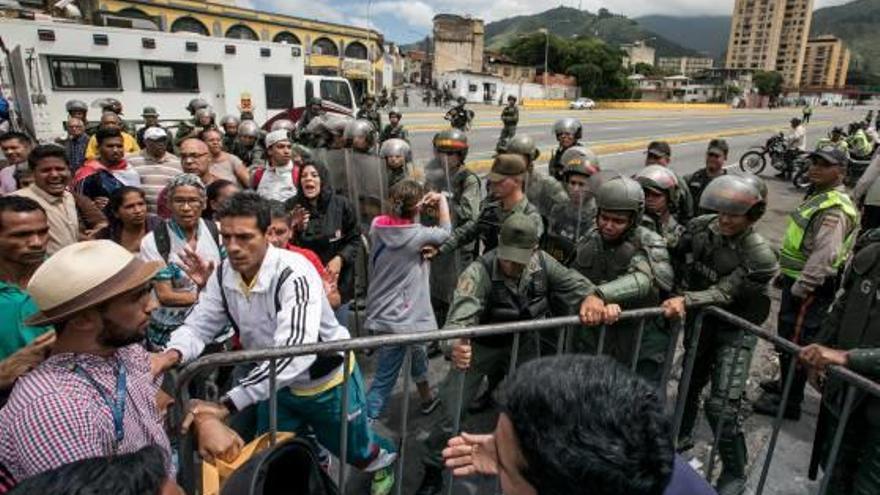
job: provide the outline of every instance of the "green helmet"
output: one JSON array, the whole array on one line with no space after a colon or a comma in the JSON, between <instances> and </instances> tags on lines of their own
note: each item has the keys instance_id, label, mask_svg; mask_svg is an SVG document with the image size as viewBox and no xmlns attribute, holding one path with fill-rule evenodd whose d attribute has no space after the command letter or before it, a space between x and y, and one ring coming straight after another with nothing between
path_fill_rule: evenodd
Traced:
<instances>
[{"instance_id":1,"label":"green helmet","mask_svg":"<svg viewBox=\"0 0 880 495\"><path fill-rule=\"evenodd\" d=\"M666 193L669 203L671 209L678 203L679 185L676 175L666 167L659 165L649 165L640 170L634 177L640 183L643 188L657 190Z\"/></svg>"},{"instance_id":2,"label":"green helmet","mask_svg":"<svg viewBox=\"0 0 880 495\"><path fill-rule=\"evenodd\" d=\"M590 177L600 171L600 167L598 155L589 148L584 146L572 146L565 151L560 158L560 163L563 167L563 176L566 177L571 174L578 174Z\"/></svg>"},{"instance_id":3,"label":"green helmet","mask_svg":"<svg viewBox=\"0 0 880 495\"><path fill-rule=\"evenodd\" d=\"M238 116L230 114L226 114L228 115L223 116L221 120L220 121L220 126L224 126L231 123L235 123L236 125L240 124L241 120Z\"/></svg>"},{"instance_id":4,"label":"green helmet","mask_svg":"<svg viewBox=\"0 0 880 495\"><path fill-rule=\"evenodd\" d=\"M511 138L502 149L498 149L501 152L521 155L532 161L536 160L540 154L540 152L537 148L534 141L530 136L523 134L518 134Z\"/></svg>"},{"instance_id":5,"label":"green helmet","mask_svg":"<svg viewBox=\"0 0 880 495\"><path fill-rule=\"evenodd\" d=\"M765 181L758 176L754 174L748 173L744 173L740 175L743 180L753 185L759 192L763 200L766 201L769 192Z\"/></svg>"},{"instance_id":6,"label":"green helmet","mask_svg":"<svg viewBox=\"0 0 880 495\"><path fill-rule=\"evenodd\" d=\"M863 205L868 206L880 206L880 178L874 180L874 181L868 189L864 197Z\"/></svg>"},{"instance_id":7,"label":"green helmet","mask_svg":"<svg viewBox=\"0 0 880 495\"><path fill-rule=\"evenodd\" d=\"M83 112L88 112L88 105L84 101L76 99L66 101L65 108L68 113L76 111Z\"/></svg>"},{"instance_id":8,"label":"green helmet","mask_svg":"<svg viewBox=\"0 0 880 495\"><path fill-rule=\"evenodd\" d=\"M553 130L554 135L558 136L563 133L567 133L572 134L576 140L582 139L582 123L577 119L569 117L558 120L554 123Z\"/></svg>"},{"instance_id":9,"label":"green helmet","mask_svg":"<svg viewBox=\"0 0 880 495\"><path fill-rule=\"evenodd\" d=\"M435 151L452 153L457 152L462 153L462 158L466 157L469 147L466 134L458 129L446 129L436 134L433 139L433 146Z\"/></svg>"},{"instance_id":10,"label":"green helmet","mask_svg":"<svg viewBox=\"0 0 880 495\"><path fill-rule=\"evenodd\" d=\"M713 179L708 185L701 196L699 207L704 210L735 215L746 215L752 207L765 202L761 195L760 190L751 182L739 176L728 174Z\"/></svg>"},{"instance_id":11,"label":"green helmet","mask_svg":"<svg viewBox=\"0 0 880 495\"><path fill-rule=\"evenodd\" d=\"M610 179L603 183L598 189L596 196L597 207L601 210L618 211L627 211L634 212L632 226L638 225L641 221L645 205L645 198L643 189L639 182L623 176Z\"/></svg>"},{"instance_id":12,"label":"green helmet","mask_svg":"<svg viewBox=\"0 0 880 495\"><path fill-rule=\"evenodd\" d=\"M215 119L216 115L212 108L209 106L200 108L194 113L194 117L197 122L204 116L209 116L213 120Z\"/></svg>"}]
</instances>

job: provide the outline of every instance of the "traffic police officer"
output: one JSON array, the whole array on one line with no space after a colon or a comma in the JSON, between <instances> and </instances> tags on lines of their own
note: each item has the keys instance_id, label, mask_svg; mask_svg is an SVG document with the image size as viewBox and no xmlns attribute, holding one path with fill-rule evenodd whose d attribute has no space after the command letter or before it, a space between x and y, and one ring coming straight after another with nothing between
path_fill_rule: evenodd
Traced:
<instances>
[{"instance_id":1,"label":"traffic police officer","mask_svg":"<svg viewBox=\"0 0 880 495\"><path fill-rule=\"evenodd\" d=\"M554 308L565 308L563 314L572 312L594 288L591 282L573 270L566 268L538 248L539 231L533 219L518 213L508 217L502 225L498 247L488 252L468 266L459 278L445 328L462 328L475 325L541 319L551 315ZM508 335L476 338L472 341L461 339L454 342L452 348L452 360L457 371L451 370L441 385L443 419L431 431L425 442L427 451L424 458L425 475L416 495L435 495L442 491L442 450L453 433L454 419L459 412L456 408L458 387L463 382L462 404L468 404L476 396L484 376L508 372L514 336ZM535 354L529 349L534 339L524 338L521 342L518 361L523 362Z\"/></svg>"},{"instance_id":2,"label":"traffic police officer","mask_svg":"<svg viewBox=\"0 0 880 495\"><path fill-rule=\"evenodd\" d=\"M519 111L516 104L517 98L511 94L507 98L508 103L501 112L501 119L503 126L499 139L497 147L500 148L504 146L515 134L519 119Z\"/></svg>"},{"instance_id":3,"label":"traffic police officer","mask_svg":"<svg viewBox=\"0 0 880 495\"><path fill-rule=\"evenodd\" d=\"M534 170L534 162L539 157L540 153L531 137L525 134L512 136L503 148L499 148L498 152L521 155L527 162L527 176L525 186L526 197L538 210L545 220L549 218L553 208L557 204L567 203L568 197L565 190L560 182L546 175Z\"/></svg>"},{"instance_id":4,"label":"traffic police officer","mask_svg":"<svg viewBox=\"0 0 880 495\"><path fill-rule=\"evenodd\" d=\"M856 242L854 257L842 282L840 294L823 322L820 344L812 344L805 347L800 354L800 361L810 367L814 373L823 373L828 365L844 366L875 381L880 380L880 328L876 323L880 318L880 180L876 180L866 195L862 221L862 232ZM880 493L880 479L876 476L880 471L880 398L857 391L856 400L848 421L836 462L832 470L828 493L835 495L864 495ZM844 387L840 381L832 378L824 384L822 407L819 416L813 459L825 458L828 454L835 429L839 426ZM827 459L822 459L826 474L828 470Z\"/></svg>"},{"instance_id":5,"label":"traffic police officer","mask_svg":"<svg viewBox=\"0 0 880 495\"><path fill-rule=\"evenodd\" d=\"M580 146L568 148L561 158L561 162L565 167L563 174L568 200L554 205L548 218L548 231L543 240L542 248L561 262L567 262L579 240L593 229L597 212L595 194L601 183L599 160L597 155L588 148ZM559 183L554 179L549 179L555 182Z\"/></svg>"},{"instance_id":6,"label":"traffic police officer","mask_svg":"<svg viewBox=\"0 0 880 495\"><path fill-rule=\"evenodd\" d=\"M671 250L672 255L685 260L678 284L683 290L680 294L664 301L662 305L668 318L684 318L686 306L703 305L717 305L760 326L769 314L770 302L766 287L778 271L777 257L771 246L753 227L766 210L766 203L757 187L737 176L727 175L712 181L702 195L700 208L718 213L697 217L688 224L687 231L676 248ZM703 407L713 431L723 414L725 421L719 435L719 450L723 468L717 486L720 495L742 494L745 488L747 453L742 427L743 417L741 406L755 342L754 336L720 320L705 316L698 345L694 346L695 319L688 313L685 328L685 359L696 353L689 388L685 395L685 406L678 442L680 451L693 447L692 433L703 388L711 381L710 395Z\"/></svg>"},{"instance_id":7,"label":"traffic police officer","mask_svg":"<svg viewBox=\"0 0 880 495\"><path fill-rule=\"evenodd\" d=\"M583 127L580 121L571 117L561 119L554 123L553 131L559 145L555 151L548 164L548 173L559 181L563 181L563 173L565 166L561 161L562 155L565 151L573 146L584 146L580 142L582 135Z\"/></svg>"},{"instance_id":8,"label":"traffic police officer","mask_svg":"<svg viewBox=\"0 0 880 495\"><path fill-rule=\"evenodd\" d=\"M842 182L848 160L845 153L832 145L812 153L809 171L812 191L801 205L789 216L781 251L782 275L778 281L782 291L777 327L778 335L801 345L812 343L816 337L823 317L827 312L837 290L838 272L847 260L856 236L858 213ZM777 413L782 388L780 379L760 384L765 392L752 406L757 413L773 416ZM797 369L784 415L788 419L799 420L807 377L804 369ZM792 357L784 352L780 352L780 370L787 370Z\"/></svg>"},{"instance_id":9,"label":"traffic police officer","mask_svg":"<svg viewBox=\"0 0 880 495\"><path fill-rule=\"evenodd\" d=\"M644 194L639 183L627 177L615 177L602 184L596 194L598 212L596 227L580 241L568 265L597 285L595 293L587 298L581 312L595 315L620 312L622 308L630 309L658 305L662 296L671 291L675 281L668 251L662 237L641 225L645 202ZM636 359L636 373L656 384L661 378L669 335L664 326L649 320L644 322L643 334L639 345L639 321L619 322L604 333L604 352L628 367ZM575 341L575 348L583 352L597 353L602 337L599 328L583 329ZM598 316L587 323L594 325L600 323ZM639 347L638 356L633 355Z\"/></svg>"}]
</instances>

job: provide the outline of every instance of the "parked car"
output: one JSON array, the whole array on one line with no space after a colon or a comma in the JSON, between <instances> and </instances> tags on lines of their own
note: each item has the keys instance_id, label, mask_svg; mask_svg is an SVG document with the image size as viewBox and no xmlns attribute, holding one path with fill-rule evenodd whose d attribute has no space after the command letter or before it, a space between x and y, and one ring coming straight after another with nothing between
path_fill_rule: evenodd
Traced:
<instances>
[{"instance_id":1,"label":"parked car","mask_svg":"<svg viewBox=\"0 0 880 495\"><path fill-rule=\"evenodd\" d=\"M570 102L569 108L575 110L590 110L596 108L596 104L591 98L582 97Z\"/></svg>"}]
</instances>

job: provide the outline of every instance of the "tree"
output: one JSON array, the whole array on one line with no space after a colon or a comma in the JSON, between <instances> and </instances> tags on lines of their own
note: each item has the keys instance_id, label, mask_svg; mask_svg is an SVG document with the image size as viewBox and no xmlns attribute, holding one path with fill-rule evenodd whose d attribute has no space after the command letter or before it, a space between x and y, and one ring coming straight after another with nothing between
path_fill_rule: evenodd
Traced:
<instances>
[{"instance_id":1,"label":"tree","mask_svg":"<svg viewBox=\"0 0 880 495\"><path fill-rule=\"evenodd\" d=\"M756 71L753 76L753 82L760 95L764 96L768 96L773 99L779 96L782 92L783 77L779 72L773 71Z\"/></svg>"}]
</instances>

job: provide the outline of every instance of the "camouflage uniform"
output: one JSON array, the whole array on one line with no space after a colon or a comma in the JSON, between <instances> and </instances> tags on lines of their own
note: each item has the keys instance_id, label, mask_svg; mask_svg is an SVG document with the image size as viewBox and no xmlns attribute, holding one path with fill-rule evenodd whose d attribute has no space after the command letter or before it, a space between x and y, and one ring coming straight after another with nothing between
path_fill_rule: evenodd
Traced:
<instances>
[{"instance_id":1,"label":"camouflage uniform","mask_svg":"<svg viewBox=\"0 0 880 495\"><path fill-rule=\"evenodd\" d=\"M504 143L515 135L519 119L519 113L518 108L515 102L507 105L503 110L501 114L501 119L503 126L499 139L499 144Z\"/></svg>"},{"instance_id":2,"label":"camouflage uniform","mask_svg":"<svg viewBox=\"0 0 880 495\"><path fill-rule=\"evenodd\" d=\"M408 132L402 124L393 125L389 123L382 130L380 134L380 142L383 142L389 139L401 139L408 142Z\"/></svg>"},{"instance_id":3,"label":"camouflage uniform","mask_svg":"<svg viewBox=\"0 0 880 495\"><path fill-rule=\"evenodd\" d=\"M381 115L379 111L372 105L368 105L359 109L356 116L356 119L361 119L369 121L373 126L375 131L378 132L382 130Z\"/></svg>"}]
</instances>

